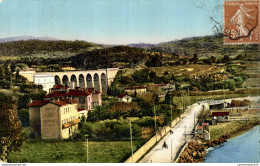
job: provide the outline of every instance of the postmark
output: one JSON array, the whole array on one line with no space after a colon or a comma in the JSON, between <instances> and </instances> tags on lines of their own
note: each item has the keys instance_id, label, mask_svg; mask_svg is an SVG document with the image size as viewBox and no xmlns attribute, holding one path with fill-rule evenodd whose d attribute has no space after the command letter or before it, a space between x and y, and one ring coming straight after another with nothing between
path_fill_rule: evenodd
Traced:
<instances>
[{"instance_id":1,"label":"postmark","mask_svg":"<svg viewBox=\"0 0 260 166\"><path fill-rule=\"evenodd\" d=\"M224 44L260 44L259 37L260 30L259 29L259 0L226 0L228 1L224 1L224 20Z\"/></svg>"}]
</instances>

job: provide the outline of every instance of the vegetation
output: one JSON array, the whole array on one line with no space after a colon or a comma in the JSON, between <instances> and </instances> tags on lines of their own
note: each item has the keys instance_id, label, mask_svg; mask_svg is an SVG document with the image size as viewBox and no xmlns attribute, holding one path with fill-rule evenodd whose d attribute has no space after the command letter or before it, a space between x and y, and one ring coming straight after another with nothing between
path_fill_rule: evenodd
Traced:
<instances>
[{"instance_id":1,"label":"vegetation","mask_svg":"<svg viewBox=\"0 0 260 166\"><path fill-rule=\"evenodd\" d=\"M11 153L8 157L8 162L15 163L87 163L87 161L90 163L118 163L122 162L128 158L126 157L130 157L131 151L131 145L130 141L104 141L100 142L94 141L89 140L88 147L88 156L87 153L87 143L83 141L58 140L52 140L48 141L33 139L31 139L26 141L19 152L15 152ZM133 148L134 152L137 148L143 144L143 140L133 140Z\"/></svg>"},{"instance_id":2,"label":"vegetation","mask_svg":"<svg viewBox=\"0 0 260 166\"><path fill-rule=\"evenodd\" d=\"M14 151L17 151L24 141L24 139L22 131L22 126L17 114L16 107L16 102L17 102L12 93L9 93L2 91L0 93L0 145L0 150L1 148L0 158L4 161L6 161L6 156L10 153Z\"/></svg>"}]
</instances>

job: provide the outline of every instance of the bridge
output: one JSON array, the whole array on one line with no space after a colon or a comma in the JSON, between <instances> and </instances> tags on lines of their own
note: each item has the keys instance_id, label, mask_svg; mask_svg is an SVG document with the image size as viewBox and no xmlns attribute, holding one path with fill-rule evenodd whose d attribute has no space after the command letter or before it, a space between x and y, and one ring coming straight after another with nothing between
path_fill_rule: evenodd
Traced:
<instances>
[{"instance_id":1,"label":"bridge","mask_svg":"<svg viewBox=\"0 0 260 166\"><path fill-rule=\"evenodd\" d=\"M108 69L89 70L75 71L71 71L51 72L45 72L25 71L21 71L20 74L21 75L27 78L29 81L34 82L33 78L35 74L36 75L53 75L55 79L55 84L60 84L58 83L67 84L73 84L78 87L85 88L94 88L97 90L102 92L102 91L106 92L107 88L107 85L110 86L114 79L119 69L117 68L106 68Z\"/></svg>"}]
</instances>

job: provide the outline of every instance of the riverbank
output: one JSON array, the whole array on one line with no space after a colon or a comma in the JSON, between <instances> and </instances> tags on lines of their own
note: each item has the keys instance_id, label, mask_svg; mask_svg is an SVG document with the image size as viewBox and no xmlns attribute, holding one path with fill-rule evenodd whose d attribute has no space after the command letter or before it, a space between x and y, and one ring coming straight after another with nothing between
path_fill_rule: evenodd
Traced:
<instances>
[{"instance_id":1,"label":"riverbank","mask_svg":"<svg viewBox=\"0 0 260 166\"><path fill-rule=\"evenodd\" d=\"M247 121L235 121L223 123L219 123L219 124L214 126L210 126L209 130L211 134L211 138L209 142L204 140L202 135L196 135L193 140L188 143L186 148L185 149L181 154L178 160L176 161L179 163L194 163L203 162L207 152L207 149L222 144L228 140L229 139L235 137L244 133L251 129L255 126L259 125L259 119L254 117L258 117L259 113L259 110L254 110L250 112L246 112L246 115L251 118L251 120L246 122Z\"/></svg>"}]
</instances>

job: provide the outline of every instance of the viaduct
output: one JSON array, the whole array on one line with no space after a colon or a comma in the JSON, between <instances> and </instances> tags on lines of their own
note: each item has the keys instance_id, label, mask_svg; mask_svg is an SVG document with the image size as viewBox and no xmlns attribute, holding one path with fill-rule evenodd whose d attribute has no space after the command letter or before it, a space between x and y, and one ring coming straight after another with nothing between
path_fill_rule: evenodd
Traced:
<instances>
[{"instance_id":1,"label":"viaduct","mask_svg":"<svg viewBox=\"0 0 260 166\"><path fill-rule=\"evenodd\" d=\"M110 86L114 79L119 69L117 68L108 68L106 69L91 70L79 71L71 71L51 72L45 72L25 71L21 71L20 74L21 75L27 78L29 81L34 82L33 77L35 75L53 75L55 79L55 84L63 83L64 84L69 84L73 83L76 86L83 88L94 88L97 90L102 92L102 91L106 92L107 88L107 85Z\"/></svg>"}]
</instances>

